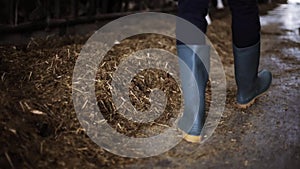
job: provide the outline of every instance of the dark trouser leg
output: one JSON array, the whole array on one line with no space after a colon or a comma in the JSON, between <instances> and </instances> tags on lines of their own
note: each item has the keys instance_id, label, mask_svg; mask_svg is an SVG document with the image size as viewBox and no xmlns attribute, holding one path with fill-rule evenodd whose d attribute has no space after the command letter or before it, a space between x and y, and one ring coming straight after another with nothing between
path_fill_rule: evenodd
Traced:
<instances>
[{"instance_id":1,"label":"dark trouser leg","mask_svg":"<svg viewBox=\"0 0 300 169\"><path fill-rule=\"evenodd\" d=\"M260 39L260 24L259 17L258 8L256 0L228 0L228 2L232 15L232 35L233 43L236 47L241 48L248 47L256 44Z\"/></svg>"},{"instance_id":2,"label":"dark trouser leg","mask_svg":"<svg viewBox=\"0 0 300 169\"><path fill-rule=\"evenodd\" d=\"M188 21L193 24L198 28L205 34L207 29L207 22L205 18L208 12L208 4L209 0L179 0L178 5L178 16ZM187 31L185 27L179 24L178 26L177 24L176 30L177 34L187 34L185 35L190 37L189 38L184 41L190 45L199 45L206 44L204 43L202 35L193 35L189 36L189 32ZM178 45L183 44L179 41L176 41Z\"/></svg>"},{"instance_id":3,"label":"dark trouser leg","mask_svg":"<svg viewBox=\"0 0 300 169\"><path fill-rule=\"evenodd\" d=\"M238 89L237 94L237 101L238 105L242 108L246 108L251 105L254 101L256 97L265 92L270 86L272 80L272 76L270 72L266 70L258 71L259 62L260 56L260 26L258 10L257 4L256 0L228 0L229 4L232 14L232 24L234 64L235 68L235 77Z\"/></svg>"}]
</instances>

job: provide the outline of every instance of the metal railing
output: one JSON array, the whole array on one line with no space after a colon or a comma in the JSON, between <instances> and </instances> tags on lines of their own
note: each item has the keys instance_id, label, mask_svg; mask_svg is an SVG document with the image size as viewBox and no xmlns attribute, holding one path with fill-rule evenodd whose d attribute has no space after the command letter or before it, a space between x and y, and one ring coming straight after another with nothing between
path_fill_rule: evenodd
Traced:
<instances>
[{"instance_id":1,"label":"metal railing","mask_svg":"<svg viewBox=\"0 0 300 169\"><path fill-rule=\"evenodd\" d=\"M118 17L139 11L171 11L176 9L175 1L171 0L0 0L0 33L3 33L13 31L20 31L26 29L40 29L53 26L78 24L82 23L91 22L96 20L107 19Z\"/></svg>"}]
</instances>

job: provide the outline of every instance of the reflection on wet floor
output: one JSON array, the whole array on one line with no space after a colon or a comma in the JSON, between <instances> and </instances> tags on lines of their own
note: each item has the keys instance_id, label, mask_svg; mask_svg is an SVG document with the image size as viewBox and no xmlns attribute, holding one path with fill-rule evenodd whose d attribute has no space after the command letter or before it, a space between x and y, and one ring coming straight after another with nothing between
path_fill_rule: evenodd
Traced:
<instances>
[{"instance_id":1,"label":"reflection on wet floor","mask_svg":"<svg viewBox=\"0 0 300 169\"><path fill-rule=\"evenodd\" d=\"M287 48L282 50L283 52L284 53L288 55L296 56L296 58L299 62L300 60L300 48L292 47L291 48Z\"/></svg>"},{"instance_id":2,"label":"reflection on wet floor","mask_svg":"<svg viewBox=\"0 0 300 169\"><path fill-rule=\"evenodd\" d=\"M300 21L299 17L300 11L300 0L289 0L287 4L283 4L268 13L268 15L260 17L260 21L262 26L278 25L280 29L281 29L286 32L286 36L288 36L287 38L299 43L300 43Z\"/></svg>"},{"instance_id":3,"label":"reflection on wet floor","mask_svg":"<svg viewBox=\"0 0 300 169\"><path fill-rule=\"evenodd\" d=\"M287 2L291 4L294 3L295 3L298 4L296 3L300 4L300 0L288 0Z\"/></svg>"}]
</instances>

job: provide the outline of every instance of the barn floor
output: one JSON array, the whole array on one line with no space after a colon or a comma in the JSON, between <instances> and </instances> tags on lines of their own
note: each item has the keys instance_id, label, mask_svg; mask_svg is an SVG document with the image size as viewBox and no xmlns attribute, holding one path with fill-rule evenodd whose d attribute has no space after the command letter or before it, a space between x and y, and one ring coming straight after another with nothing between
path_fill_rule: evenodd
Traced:
<instances>
[{"instance_id":1,"label":"barn floor","mask_svg":"<svg viewBox=\"0 0 300 169\"><path fill-rule=\"evenodd\" d=\"M73 106L71 93L72 71L81 48L88 36L80 37L76 36L60 38L32 39L26 46L0 45L0 81L0 132L0 168L140 168L278 168L282 169L286 168L295 169L300 167L300 128L299 99L300 31L300 24L296 14L300 12L300 4L283 4L262 17L262 48L261 67L271 70L274 79L271 87L267 94L259 98L255 105L244 111L235 108L235 94L236 90L233 72L233 60L231 46L230 17L228 9L222 10L212 15L213 22L208 31L208 36L213 43L221 58L226 72L227 86L227 94L226 107L220 122L212 137L206 143L199 145L191 144L183 141L169 151L158 156L141 159L124 158L108 152L98 146L87 136L77 120ZM129 49L137 49L146 47L142 45L138 47L133 45L142 40L150 42L150 46L165 48L175 53L175 41L171 39L165 39L159 36L148 36L136 37L118 44L113 54L117 55L125 52ZM135 124L124 123L124 128L119 131L131 136L135 136L146 127ZM112 126L117 126L116 121L121 120L116 114L107 117ZM265 5L260 6L262 14L266 14L271 7ZM167 123L168 115L160 119L160 123ZM154 44L156 40L164 41L163 45ZM105 79L105 74L98 77ZM286 21L287 16L290 21ZM108 102L106 106L111 106Z\"/></svg>"}]
</instances>

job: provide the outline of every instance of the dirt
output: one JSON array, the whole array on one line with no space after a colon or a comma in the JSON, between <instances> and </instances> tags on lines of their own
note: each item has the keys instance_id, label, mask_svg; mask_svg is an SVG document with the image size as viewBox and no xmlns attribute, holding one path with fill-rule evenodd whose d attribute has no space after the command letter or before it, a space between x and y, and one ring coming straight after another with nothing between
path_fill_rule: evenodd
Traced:
<instances>
[{"instance_id":1,"label":"dirt","mask_svg":"<svg viewBox=\"0 0 300 169\"><path fill-rule=\"evenodd\" d=\"M235 107L235 97L236 89L233 71L233 61L231 45L230 16L228 8L212 14L213 23L209 26L208 37L213 43L221 58L226 73L227 85L227 94L226 107L219 124L213 135L208 141L201 145L188 143L183 141L169 151L158 156L141 159L124 158L113 154L103 149L97 145L88 137L78 121L73 106L71 88L73 68L82 46L89 36L84 36L36 38L32 39L27 45L0 45L0 74L1 78L0 89L1 96L0 101L0 146L0 168L124 168L300 168L300 118L298 101L299 97L299 70L300 42L294 41L292 37L298 35L289 35L291 31L276 27L276 29L267 25L262 27L262 48L261 67L272 71L274 80L270 90L263 96L258 99L255 105L244 111ZM170 117L175 116L179 101L175 99L181 94L168 74L153 69L142 73L142 75L149 87L134 89L135 85L143 86L140 78L133 80L132 87L135 95L140 96L141 100L137 100L131 95L133 102L142 110L149 107L149 102L142 96L148 96L150 88L160 87L165 91L173 90L177 92L169 92L168 109L155 123L147 124L130 123L116 113L110 101L110 94L103 83L97 85L97 95L100 109L105 111L105 116L111 126L121 133L135 137L145 137L157 132L150 129L168 124ZM100 68L97 78L102 81L111 82L109 75L125 54L149 47L158 47L176 53L175 40L156 35L149 35L135 37L125 40L107 55L107 66ZM262 14L275 6L264 5L260 7ZM208 89L207 96L211 93Z\"/></svg>"}]
</instances>

